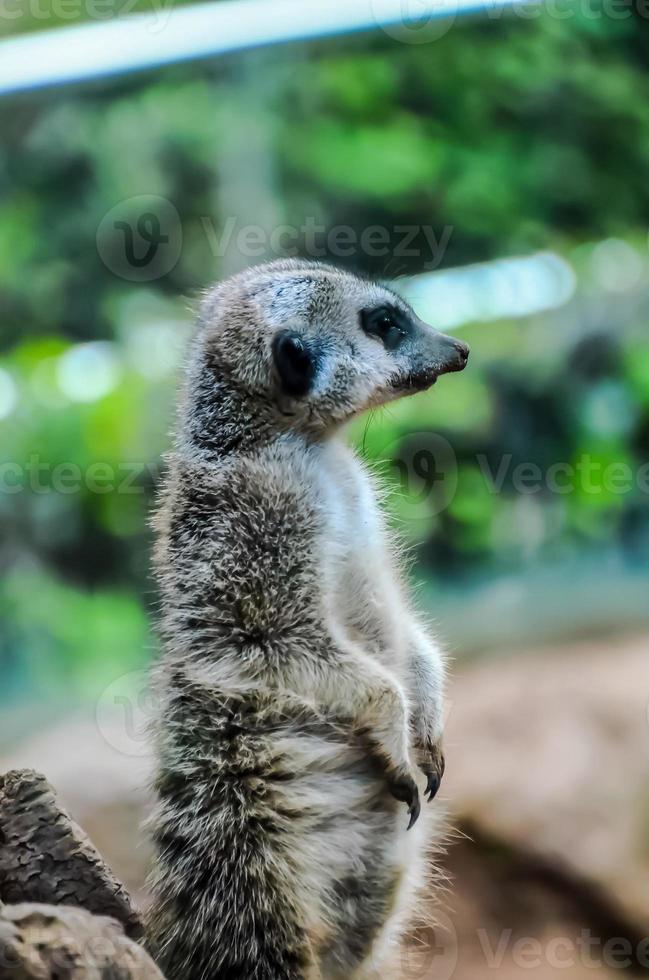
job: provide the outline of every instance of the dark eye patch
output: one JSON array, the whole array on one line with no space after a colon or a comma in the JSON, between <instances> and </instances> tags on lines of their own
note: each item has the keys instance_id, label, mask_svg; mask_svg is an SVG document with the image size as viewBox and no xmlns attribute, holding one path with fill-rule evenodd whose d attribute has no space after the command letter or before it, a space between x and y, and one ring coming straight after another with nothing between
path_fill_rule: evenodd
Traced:
<instances>
[{"instance_id":1,"label":"dark eye patch","mask_svg":"<svg viewBox=\"0 0 649 980\"><path fill-rule=\"evenodd\" d=\"M362 310L360 316L362 329L369 336L375 337L383 343L386 349L392 351L396 349L409 333L410 327L408 318L403 312L395 307L385 305L379 307Z\"/></svg>"}]
</instances>

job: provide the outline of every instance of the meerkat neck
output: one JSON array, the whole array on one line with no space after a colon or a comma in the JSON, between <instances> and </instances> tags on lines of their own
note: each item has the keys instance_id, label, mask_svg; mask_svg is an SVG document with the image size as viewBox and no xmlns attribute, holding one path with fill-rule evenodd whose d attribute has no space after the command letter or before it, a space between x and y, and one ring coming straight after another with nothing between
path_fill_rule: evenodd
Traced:
<instances>
[{"instance_id":1,"label":"meerkat neck","mask_svg":"<svg viewBox=\"0 0 649 980\"><path fill-rule=\"evenodd\" d=\"M209 372L203 372L198 383L192 389L186 391L181 409L177 437L177 448L199 456L207 463L217 463L233 455L253 454L277 441L290 436L309 445L330 441L335 432L310 432L308 425L297 426L294 412L261 397L259 393L247 390L232 378L212 367Z\"/></svg>"}]
</instances>

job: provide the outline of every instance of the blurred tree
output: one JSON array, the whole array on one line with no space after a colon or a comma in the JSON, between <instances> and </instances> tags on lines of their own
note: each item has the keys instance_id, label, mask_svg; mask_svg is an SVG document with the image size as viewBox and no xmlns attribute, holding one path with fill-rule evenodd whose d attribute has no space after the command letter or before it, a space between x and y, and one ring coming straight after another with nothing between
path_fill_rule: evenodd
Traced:
<instances>
[{"instance_id":1,"label":"blurred tree","mask_svg":"<svg viewBox=\"0 0 649 980\"><path fill-rule=\"evenodd\" d=\"M392 276L551 248L569 256L580 277L580 297L564 312L466 329L474 348L471 370L440 390L358 424L354 437L397 488L391 507L428 573L463 576L480 568L519 569L531 561L606 545L638 558L640 541L649 539L645 492L635 484L624 494L602 482L610 463L626 462L635 475L649 448L649 299L641 284L647 270L649 115L649 27L630 5L613 13L601 0L587 6L532 10L454 25L430 44L400 44L380 32L167 69L86 87L23 95L0 102L0 422L4 460L0 508L5 634L0 643L0 667L25 684L36 656L66 679L69 665L91 655L84 637L97 636L98 657L127 664L138 660L144 647L141 607L149 602L145 522L170 422L174 373L190 320L188 309L199 290L227 269L288 249L326 254L327 231L344 224L357 243L371 226L388 230L387 256L337 238L338 253L328 257L373 275ZM166 199L177 217L178 259L154 279L121 275L114 244L98 249L98 230L115 209L136 220L145 195ZM447 506L399 487L398 460L422 447L431 431L449 439L457 454L457 487ZM586 454L599 467L600 481L585 491L578 472L565 496L547 488L546 471L557 460L576 467ZM588 242L624 237L627 251L614 267L640 270L622 294L611 278L612 263ZM521 464L536 465L541 473L539 492L521 493L514 476ZM418 235L411 254L394 255L397 226L412 226ZM43 28L53 21L23 14L7 29ZM268 246L268 230L281 225L297 230ZM509 457L502 489L496 493L491 477ZM247 223L259 224L261 239L237 237Z\"/></svg>"}]
</instances>

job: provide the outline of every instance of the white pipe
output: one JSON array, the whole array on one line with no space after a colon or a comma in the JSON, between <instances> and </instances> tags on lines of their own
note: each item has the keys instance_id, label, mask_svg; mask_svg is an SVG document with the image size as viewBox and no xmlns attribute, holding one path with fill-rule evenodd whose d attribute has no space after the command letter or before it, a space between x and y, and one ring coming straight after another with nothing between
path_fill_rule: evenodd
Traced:
<instances>
[{"instance_id":1,"label":"white pipe","mask_svg":"<svg viewBox=\"0 0 649 980\"><path fill-rule=\"evenodd\" d=\"M214 1L172 9L173 0L160 0L153 12L126 15L110 20L28 34L0 41L0 94L65 83L81 81L226 53L264 45L381 28L400 40L411 43L426 39L432 22L472 13L496 16L504 9L523 5L524 0L416 0L416 18L410 12L411 0L232 0Z\"/></svg>"}]
</instances>

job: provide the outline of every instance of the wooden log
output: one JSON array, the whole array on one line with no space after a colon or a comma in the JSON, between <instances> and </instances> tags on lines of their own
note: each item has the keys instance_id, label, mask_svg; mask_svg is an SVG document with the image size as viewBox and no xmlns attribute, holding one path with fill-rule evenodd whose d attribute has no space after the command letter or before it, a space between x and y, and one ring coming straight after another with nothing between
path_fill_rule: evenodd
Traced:
<instances>
[{"instance_id":1,"label":"wooden log","mask_svg":"<svg viewBox=\"0 0 649 980\"><path fill-rule=\"evenodd\" d=\"M121 923L127 935L134 939L142 936L144 931L142 921L123 885L113 875L87 836L57 801L54 791L43 775L31 770L16 770L0 776L0 902L15 904L26 902L77 906L92 914L109 916Z\"/></svg>"}]
</instances>

